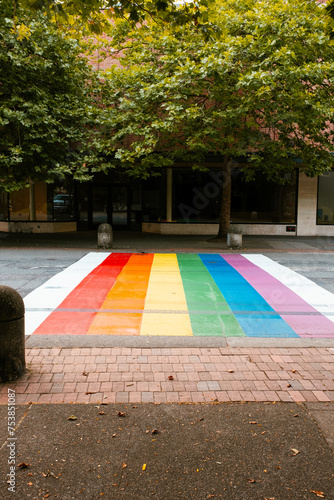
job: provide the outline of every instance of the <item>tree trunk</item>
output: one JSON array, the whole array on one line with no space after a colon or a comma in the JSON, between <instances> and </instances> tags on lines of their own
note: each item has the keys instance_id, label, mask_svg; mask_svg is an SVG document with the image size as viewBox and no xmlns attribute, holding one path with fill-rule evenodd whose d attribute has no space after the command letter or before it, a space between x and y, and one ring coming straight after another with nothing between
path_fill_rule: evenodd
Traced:
<instances>
[{"instance_id":1,"label":"tree trunk","mask_svg":"<svg viewBox=\"0 0 334 500\"><path fill-rule=\"evenodd\" d=\"M220 214L219 225L219 229L218 233L217 238L223 238L227 236L227 232L230 224L231 195L231 175L232 159L228 157L224 158L223 168L222 166L223 176L222 197Z\"/></svg>"}]
</instances>

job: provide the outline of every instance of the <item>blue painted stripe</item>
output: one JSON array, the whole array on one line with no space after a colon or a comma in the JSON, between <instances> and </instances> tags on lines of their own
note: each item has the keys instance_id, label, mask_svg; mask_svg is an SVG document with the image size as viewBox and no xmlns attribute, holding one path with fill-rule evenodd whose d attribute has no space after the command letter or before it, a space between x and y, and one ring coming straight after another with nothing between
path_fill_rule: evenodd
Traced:
<instances>
[{"instance_id":1,"label":"blue painted stripe","mask_svg":"<svg viewBox=\"0 0 334 500\"><path fill-rule=\"evenodd\" d=\"M222 256L215 254L198 254L213 278L246 335L252 337L299 337L294 331L274 310L256 290L249 284L245 278L229 264L225 260ZM260 314L262 313L273 312L273 314Z\"/></svg>"}]
</instances>

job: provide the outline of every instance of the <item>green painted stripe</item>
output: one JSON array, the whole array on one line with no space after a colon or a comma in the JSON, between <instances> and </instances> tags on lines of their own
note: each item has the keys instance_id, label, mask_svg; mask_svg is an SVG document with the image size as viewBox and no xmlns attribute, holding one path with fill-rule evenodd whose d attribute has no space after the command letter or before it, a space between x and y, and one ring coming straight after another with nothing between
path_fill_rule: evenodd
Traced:
<instances>
[{"instance_id":1,"label":"green painted stripe","mask_svg":"<svg viewBox=\"0 0 334 500\"><path fill-rule=\"evenodd\" d=\"M226 311L231 311L224 297L220 291L211 275L197 254L177 254L178 262L184 290L191 323L194 336L245 336L244 332L233 314L219 314Z\"/></svg>"}]
</instances>

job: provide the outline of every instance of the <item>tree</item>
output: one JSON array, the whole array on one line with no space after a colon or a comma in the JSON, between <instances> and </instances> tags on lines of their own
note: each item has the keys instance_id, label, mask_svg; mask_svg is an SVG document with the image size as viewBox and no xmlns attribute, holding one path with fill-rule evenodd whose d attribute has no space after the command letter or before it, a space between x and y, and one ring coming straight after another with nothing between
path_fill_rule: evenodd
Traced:
<instances>
[{"instance_id":1,"label":"tree","mask_svg":"<svg viewBox=\"0 0 334 500\"><path fill-rule=\"evenodd\" d=\"M134 24L152 19L156 22L161 21L170 25L182 25L190 21L195 22L198 29L202 34L206 38L215 34L217 30L216 26L211 24L208 19L208 5L215 0L183 0L183 2L171 0L61 0L21 0L24 7L33 12L43 11L52 19L57 21L74 22L79 19L81 27L85 24L87 29L96 34L101 34L107 26L111 18L124 18Z\"/></svg>"},{"instance_id":2,"label":"tree","mask_svg":"<svg viewBox=\"0 0 334 500\"><path fill-rule=\"evenodd\" d=\"M244 157L248 163L244 171L246 178L252 178L255 171L262 171L268 179L284 183L287 173L296 169L296 159L301 160L300 168L312 177L332 168L334 164L332 139L333 117L334 48L325 32L326 19L319 15L319 7L313 2L295 0L268 2L264 0L221 0L211 12L211 20L221 29L221 36L216 40L205 40L192 23L171 29L150 21L136 31L125 21L118 21L114 27L112 45L115 50L121 50L120 64L105 72L102 99L106 107L103 118L105 134L104 149L134 175L148 176L152 168L171 165L176 161L188 161L194 168L204 168L206 153L221 155L225 181L223 192L219 237L226 233L230 219L231 162L234 157Z\"/></svg>"},{"instance_id":3,"label":"tree","mask_svg":"<svg viewBox=\"0 0 334 500\"><path fill-rule=\"evenodd\" d=\"M48 182L68 174L80 179L89 178L88 163L95 158L94 143L98 138L97 133L99 111L96 102L95 86L96 76L87 62L80 54L82 49L77 41L66 36L42 14L36 15L34 19L27 17L17 5L15 20L12 16L13 2L4 0L0 4L0 188L10 191L18 189L37 179ZM26 27L26 33L20 36L19 31L20 23Z\"/></svg>"}]
</instances>

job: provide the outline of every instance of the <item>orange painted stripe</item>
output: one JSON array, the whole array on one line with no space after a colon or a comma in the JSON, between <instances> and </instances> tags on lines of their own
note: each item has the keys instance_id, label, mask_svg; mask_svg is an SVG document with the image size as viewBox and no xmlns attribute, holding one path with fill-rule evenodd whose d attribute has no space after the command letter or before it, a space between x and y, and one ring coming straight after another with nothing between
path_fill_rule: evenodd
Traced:
<instances>
[{"instance_id":1,"label":"orange painted stripe","mask_svg":"<svg viewBox=\"0 0 334 500\"><path fill-rule=\"evenodd\" d=\"M92 321L97 313L95 312L85 311L85 309L99 309L111 287L113 286L118 276L131 257L131 253L114 253L109 255L106 259L84 278L81 282L66 298L48 317L37 329L33 334L53 334L51 335L64 334L68 335L77 334L86 334ZM60 311L56 309L81 309L81 311Z\"/></svg>"},{"instance_id":2,"label":"orange painted stripe","mask_svg":"<svg viewBox=\"0 0 334 500\"><path fill-rule=\"evenodd\" d=\"M153 254L133 254L119 275L113 287L109 292L101 308L101 312L96 315L89 329L88 334L130 335L139 335L149 279L153 260ZM103 313L104 309L115 309L119 311L113 313Z\"/></svg>"}]
</instances>

